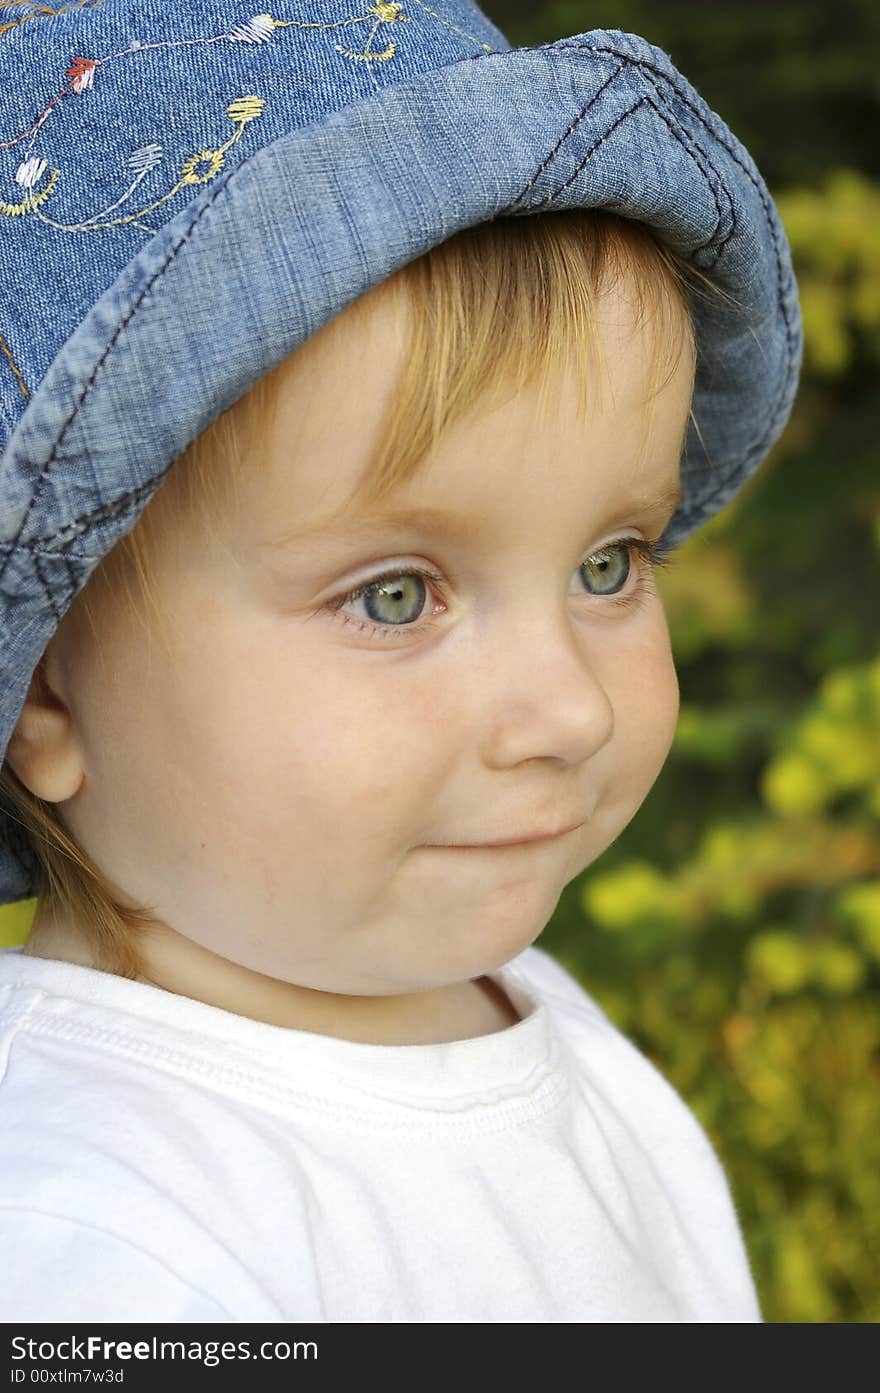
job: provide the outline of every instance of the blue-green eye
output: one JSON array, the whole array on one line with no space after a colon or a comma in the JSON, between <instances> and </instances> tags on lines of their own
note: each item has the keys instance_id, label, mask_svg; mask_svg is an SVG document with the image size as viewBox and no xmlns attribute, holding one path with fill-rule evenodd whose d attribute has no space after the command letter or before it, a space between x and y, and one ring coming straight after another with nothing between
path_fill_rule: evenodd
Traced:
<instances>
[{"instance_id":1,"label":"blue-green eye","mask_svg":"<svg viewBox=\"0 0 880 1393\"><path fill-rule=\"evenodd\" d=\"M410 571L396 575L380 578L361 588L359 592L354 592L354 596L362 599L367 618L370 622L395 625L412 625L422 613L427 592L424 576L420 571Z\"/></svg>"},{"instance_id":2,"label":"blue-green eye","mask_svg":"<svg viewBox=\"0 0 880 1393\"><path fill-rule=\"evenodd\" d=\"M613 543L592 554L579 568L584 581L590 588L590 593L602 595L610 595L619 591L625 584L631 571L630 548L638 539L628 539L624 542Z\"/></svg>"}]
</instances>

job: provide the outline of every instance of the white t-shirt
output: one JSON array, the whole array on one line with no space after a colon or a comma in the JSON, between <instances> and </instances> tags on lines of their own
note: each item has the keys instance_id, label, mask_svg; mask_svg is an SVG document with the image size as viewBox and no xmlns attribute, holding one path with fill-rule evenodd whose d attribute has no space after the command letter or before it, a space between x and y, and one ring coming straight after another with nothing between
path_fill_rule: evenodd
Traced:
<instances>
[{"instance_id":1,"label":"white t-shirt","mask_svg":"<svg viewBox=\"0 0 880 1393\"><path fill-rule=\"evenodd\" d=\"M439 1044L391 1046L359 1043L258 1022L154 987L73 964L0 952L0 1321L279 1322L756 1322L762 1319L726 1177L706 1133L674 1089L560 964L534 944L492 975L523 1019L493 1034Z\"/></svg>"}]
</instances>

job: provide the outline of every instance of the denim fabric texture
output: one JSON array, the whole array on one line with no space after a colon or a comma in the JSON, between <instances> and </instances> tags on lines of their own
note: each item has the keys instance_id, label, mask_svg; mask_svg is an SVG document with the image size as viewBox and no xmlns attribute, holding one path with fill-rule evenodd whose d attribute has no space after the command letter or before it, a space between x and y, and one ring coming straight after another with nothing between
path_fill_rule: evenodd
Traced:
<instances>
[{"instance_id":1,"label":"denim fabric texture","mask_svg":"<svg viewBox=\"0 0 880 1393\"><path fill-rule=\"evenodd\" d=\"M259 378L368 288L460 229L491 219L573 207L603 207L642 221L740 303L735 311L699 300L695 308L698 352L694 414L681 464L684 498L664 537L676 545L728 503L765 458L790 415L802 357L801 322L789 248L772 199L749 153L662 51L637 35L596 29L535 47L514 48L472 0L382 0L355 7L340 0L280 0L262 14L236 1L85 0L62 6L0 6L0 755L5 753L37 664L59 621L102 557L134 524L176 457ZM15 824L0 808L0 905L34 895L34 861Z\"/></svg>"}]
</instances>

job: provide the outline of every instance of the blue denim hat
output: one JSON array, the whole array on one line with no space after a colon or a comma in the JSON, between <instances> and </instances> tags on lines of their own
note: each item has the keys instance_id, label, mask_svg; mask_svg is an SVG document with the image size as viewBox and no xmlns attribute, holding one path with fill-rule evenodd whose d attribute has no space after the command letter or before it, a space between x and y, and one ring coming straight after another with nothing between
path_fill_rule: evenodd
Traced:
<instances>
[{"instance_id":1,"label":"blue denim hat","mask_svg":"<svg viewBox=\"0 0 880 1393\"><path fill-rule=\"evenodd\" d=\"M630 33L594 30L535 47L514 48L472 0L379 0L357 8L335 0L281 1L259 15L237 0L87 0L62 6L4 5L0 27L0 755L4 755L41 656L63 615L102 557L131 529L176 456L258 379L367 289L461 229L490 219L596 206L642 221L740 304L735 311L714 298L695 304L698 362L691 424L681 468L683 501L663 536L675 546L726 504L760 464L787 422L803 354L799 309L788 244L767 188L747 151L660 49ZM0 905L34 896L36 863L18 825L0 808Z\"/></svg>"}]
</instances>

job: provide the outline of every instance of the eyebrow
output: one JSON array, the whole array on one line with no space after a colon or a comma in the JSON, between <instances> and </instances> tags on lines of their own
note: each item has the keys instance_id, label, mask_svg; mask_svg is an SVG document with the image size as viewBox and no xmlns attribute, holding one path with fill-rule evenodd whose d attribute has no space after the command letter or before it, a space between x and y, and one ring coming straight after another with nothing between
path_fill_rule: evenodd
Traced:
<instances>
[{"instance_id":1,"label":"eyebrow","mask_svg":"<svg viewBox=\"0 0 880 1393\"><path fill-rule=\"evenodd\" d=\"M456 537L466 536L474 532L474 521L441 509L421 507L381 512L368 512L343 521L325 520L311 527L286 531L268 539L263 545L272 549L280 549L311 540L336 535L343 539L357 539L395 530L418 530ZM621 500L621 510L660 513L673 512L683 500L681 482L678 478L674 484L649 493L629 492Z\"/></svg>"}]
</instances>

